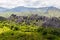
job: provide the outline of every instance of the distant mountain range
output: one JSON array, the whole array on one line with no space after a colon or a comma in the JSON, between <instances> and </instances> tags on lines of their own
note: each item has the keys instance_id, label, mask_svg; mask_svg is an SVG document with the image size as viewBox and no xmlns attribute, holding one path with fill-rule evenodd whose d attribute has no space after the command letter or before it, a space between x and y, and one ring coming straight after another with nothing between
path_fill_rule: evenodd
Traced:
<instances>
[{"instance_id":1,"label":"distant mountain range","mask_svg":"<svg viewBox=\"0 0 60 40\"><path fill-rule=\"evenodd\" d=\"M0 7L0 12L5 12L9 9L6 8Z\"/></svg>"},{"instance_id":2,"label":"distant mountain range","mask_svg":"<svg viewBox=\"0 0 60 40\"><path fill-rule=\"evenodd\" d=\"M52 10L56 10L60 11L60 9L59 9L55 7L51 7L53 6L48 7L36 8L31 8L20 6L19 7L11 8L13 9L9 9L1 7L0 8L0 12L22 12L31 11L35 11L39 10L40 11L44 11L46 12L50 10L54 11Z\"/></svg>"},{"instance_id":3,"label":"distant mountain range","mask_svg":"<svg viewBox=\"0 0 60 40\"><path fill-rule=\"evenodd\" d=\"M60 17L60 9L52 6L48 7L35 8L31 8L20 6L18 7L17 7L10 9L5 8L1 7L0 8L0 16L7 17L11 15L11 14L15 14L19 16L21 15L22 16L26 15L27 17L27 15L36 14L44 16L52 17L56 16L54 17Z\"/></svg>"}]
</instances>

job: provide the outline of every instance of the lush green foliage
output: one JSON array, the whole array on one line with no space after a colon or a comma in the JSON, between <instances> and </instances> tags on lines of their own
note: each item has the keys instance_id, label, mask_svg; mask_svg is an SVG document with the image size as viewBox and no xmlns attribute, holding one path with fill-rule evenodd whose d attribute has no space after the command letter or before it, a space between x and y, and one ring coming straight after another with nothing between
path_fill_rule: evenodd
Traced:
<instances>
[{"instance_id":1,"label":"lush green foliage","mask_svg":"<svg viewBox=\"0 0 60 40\"><path fill-rule=\"evenodd\" d=\"M10 21L11 22L7 21L2 21L4 22L0 21L0 40L60 40L60 29L58 28L47 28L41 27L34 25L27 25L24 23L18 24L14 22Z\"/></svg>"}]
</instances>

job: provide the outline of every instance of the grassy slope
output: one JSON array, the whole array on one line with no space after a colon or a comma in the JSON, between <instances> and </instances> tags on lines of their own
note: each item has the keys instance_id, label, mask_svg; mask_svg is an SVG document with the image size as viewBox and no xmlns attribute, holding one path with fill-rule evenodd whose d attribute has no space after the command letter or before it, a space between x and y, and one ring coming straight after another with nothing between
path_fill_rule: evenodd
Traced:
<instances>
[{"instance_id":1,"label":"grassy slope","mask_svg":"<svg viewBox=\"0 0 60 40\"><path fill-rule=\"evenodd\" d=\"M15 14L21 16L25 16L33 14L36 14L44 16L53 17L60 17L60 11L54 10L49 10L47 13L42 11L36 10L38 11L28 12L4 12L0 13L0 16L7 17L11 15L11 14Z\"/></svg>"}]
</instances>

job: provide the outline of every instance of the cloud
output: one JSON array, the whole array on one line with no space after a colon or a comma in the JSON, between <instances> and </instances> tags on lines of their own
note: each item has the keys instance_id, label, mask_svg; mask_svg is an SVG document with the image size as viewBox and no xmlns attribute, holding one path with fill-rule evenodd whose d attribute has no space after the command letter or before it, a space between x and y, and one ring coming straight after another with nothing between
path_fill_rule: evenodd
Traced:
<instances>
[{"instance_id":1,"label":"cloud","mask_svg":"<svg viewBox=\"0 0 60 40\"><path fill-rule=\"evenodd\" d=\"M13 8L18 6L22 6L31 7L45 7L50 6L54 6L58 8L60 8L60 0L0 0L0 7Z\"/></svg>"}]
</instances>

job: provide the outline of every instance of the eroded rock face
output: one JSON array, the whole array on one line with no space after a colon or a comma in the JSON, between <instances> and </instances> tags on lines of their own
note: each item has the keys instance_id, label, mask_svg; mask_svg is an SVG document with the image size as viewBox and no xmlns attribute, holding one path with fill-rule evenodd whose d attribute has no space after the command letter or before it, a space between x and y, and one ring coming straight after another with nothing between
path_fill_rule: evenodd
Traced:
<instances>
[{"instance_id":1,"label":"eroded rock face","mask_svg":"<svg viewBox=\"0 0 60 40\"><path fill-rule=\"evenodd\" d=\"M42 25L42 26L47 27L60 27L60 20L58 18L54 17L52 18L51 18L45 21Z\"/></svg>"},{"instance_id":2,"label":"eroded rock face","mask_svg":"<svg viewBox=\"0 0 60 40\"><path fill-rule=\"evenodd\" d=\"M31 22L34 26L35 25L46 27L60 27L60 19L56 17L51 17L51 18L44 16L34 15L28 16L30 17L26 16L17 16L12 14L8 19L11 20L15 21L17 23L25 22L27 25L30 25ZM9 18L10 18L11 19L9 19ZM36 22L33 22L34 21ZM40 22L41 21L43 22Z\"/></svg>"},{"instance_id":3,"label":"eroded rock face","mask_svg":"<svg viewBox=\"0 0 60 40\"><path fill-rule=\"evenodd\" d=\"M17 23L20 23L24 21L22 18L20 18L14 21Z\"/></svg>"}]
</instances>

